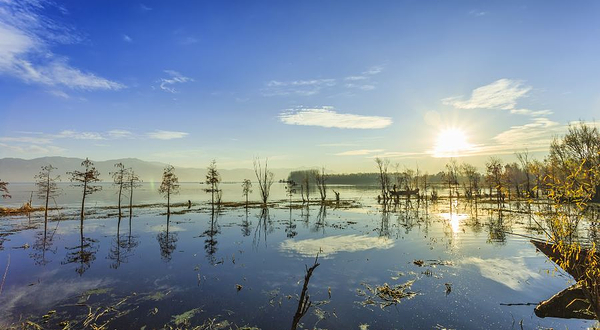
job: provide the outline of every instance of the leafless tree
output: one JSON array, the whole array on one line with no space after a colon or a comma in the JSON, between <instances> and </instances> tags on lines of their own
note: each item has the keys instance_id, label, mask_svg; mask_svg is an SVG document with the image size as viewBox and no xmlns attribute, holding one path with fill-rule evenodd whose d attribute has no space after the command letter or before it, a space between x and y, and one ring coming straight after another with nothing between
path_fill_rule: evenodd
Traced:
<instances>
[{"instance_id":1,"label":"leafless tree","mask_svg":"<svg viewBox=\"0 0 600 330\"><path fill-rule=\"evenodd\" d=\"M118 217L121 218L122 216L121 206L123 189L124 190L128 175L128 171L129 169L125 167L122 163L118 163L113 166L118 169L114 172L110 173L113 179L114 185L118 188L117 192L118 196Z\"/></svg>"},{"instance_id":2,"label":"leafless tree","mask_svg":"<svg viewBox=\"0 0 600 330\"><path fill-rule=\"evenodd\" d=\"M516 154L516 156L521 165L522 170L524 171L525 181L525 188L526 192L525 194L528 199L534 197L533 190L531 186L532 166L533 165L531 160L529 157L529 152L526 148L524 151Z\"/></svg>"},{"instance_id":3,"label":"leafless tree","mask_svg":"<svg viewBox=\"0 0 600 330\"><path fill-rule=\"evenodd\" d=\"M81 221L81 225L83 225L84 213L86 196L93 194L95 192L100 191L102 187L94 184L101 181L99 177L100 175L99 171L95 168L93 163L87 157L80 165L85 169L82 171L77 171L67 172L67 175L71 176L70 180L73 182L73 186L82 187L82 192L81 215L80 213Z\"/></svg>"},{"instance_id":4,"label":"leafless tree","mask_svg":"<svg viewBox=\"0 0 600 330\"><path fill-rule=\"evenodd\" d=\"M35 177L36 181L36 185L38 188L38 192L37 194L39 198L45 201L45 227L47 224L49 199L53 198L57 196L60 190L58 187L56 182L60 180L60 176L53 176L51 172L57 168L51 165L41 166L41 170Z\"/></svg>"},{"instance_id":5,"label":"leafless tree","mask_svg":"<svg viewBox=\"0 0 600 330\"><path fill-rule=\"evenodd\" d=\"M4 181L0 180L0 193L3 199L11 198L8 188L9 183Z\"/></svg>"},{"instance_id":6,"label":"leafless tree","mask_svg":"<svg viewBox=\"0 0 600 330\"><path fill-rule=\"evenodd\" d=\"M503 200L503 192L504 188L503 179L503 167L501 161L495 157L491 157L486 164L486 180L490 187L490 197L492 194L491 190L493 187L496 191L496 195L498 206Z\"/></svg>"},{"instance_id":7,"label":"leafless tree","mask_svg":"<svg viewBox=\"0 0 600 330\"><path fill-rule=\"evenodd\" d=\"M448 186L450 200L453 196L453 192L454 188L458 185L458 177L459 167L455 159L451 159L445 166L446 169L444 173L444 181Z\"/></svg>"},{"instance_id":8,"label":"leafless tree","mask_svg":"<svg viewBox=\"0 0 600 330\"><path fill-rule=\"evenodd\" d=\"M174 167L171 165L167 165L164 169L163 173L161 186L159 188L159 193L167 199L167 215L170 215L170 198L172 194L178 194L180 189L178 178L174 172Z\"/></svg>"},{"instance_id":9,"label":"leafless tree","mask_svg":"<svg viewBox=\"0 0 600 330\"><path fill-rule=\"evenodd\" d=\"M261 164L260 159L256 158L254 161L254 168L255 174L257 178L259 186L261 199L263 206L267 204L270 192L271 187L274 181L274 173L268 170L268 159L265 159L264 168Z\"/></svg>"},{"instance_id":10,"label":"leafless tree","mask_svg":"<svg viewBox=\"0 0 600 330\"><path fill-rule=\"evenodd\" d=\"M327 185L326 183L328 178L327 174L325 172L325 167L321 167L321 171L315 171L315 181L319 191L321 199L321 201L325 201L326 197L326 193Z\"/></svg>"},{"instance_id":11,"label":"leafless tree","mask_svg":"<svg viewBox=\"0 0 600 330\"><path fill-rule=\"evenodd\" d=\"M206 190L207 192L211 192L211 203L214 204L215 202L215 193L217 193L217 199L220 204L220 196L219 183L221 182L221 178L220 174L217 169L216 160L213 159L209 165L207 169L206 180L205 179L206 184L211 186L211 188Z\"/></svg>"},{"instance_id":12,"label":"leafless tree","mask_svg":"<svg viewBox=\"0 0 600 330\"><path fill-rule=\"evenodd\" d=\"M248 206L248 198L250 193L252 193L252 185L251 180L247 179L244 179L242 183L243 195L244 197L245 195L246 205L246 209Z\"/></svg>"},{"instance_id":13,"label":"leafless tree","mask_svg":"<svg viewBox=\"0 0 600 330\"><path fill-rule=\"evenodd\" d=\"M382 197L385 204L388 199L388 193L390 182L389 174L388 173L388 169L390 162L388 159L382 159L378 157L375 160L379 173L378 180L380 184L381 190L381 199Z\"/></svg>"},{"instance_id":14,"label":"leafless tree","mask_svg":"<svg viewBox=\"0 0 600 330\"><path fill-rule=\"evenodd\" d=\"M470 199L479 197L480 191L480 187L481 176L476 167L472 165L467 163L463 163L460 168L462 175L466 178L467 182L463 184L465 196Z\"/></svg>"}]
</instances>

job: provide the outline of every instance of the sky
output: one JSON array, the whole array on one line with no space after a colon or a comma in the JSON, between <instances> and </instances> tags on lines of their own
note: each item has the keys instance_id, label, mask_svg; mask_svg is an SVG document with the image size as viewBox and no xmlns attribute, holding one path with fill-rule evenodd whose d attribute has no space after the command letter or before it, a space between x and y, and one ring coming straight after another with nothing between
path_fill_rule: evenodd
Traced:
<instances>
[{"instance_id":1,"label":"sky","mask_svg":"<svg viewBox=\"0 0 600 330\"><path fill-rule=\"evenodd\" d=\"M221 168L251 168L254 157L268 158L271 167L288 168L323 166L333 172L375 171L374 157L388 158L393 164L436 172L452 157L481 167L491 155L513 160L515 152L529 151L535 158L543 158L552 139L564 133L569 123L581 120L595 125L600 113L600 1L581 1L576 6L566 1L272 1L96 1L0 0L0 157L33 158L48 156L86 157L103 160L132 157L187 167L205 167L213 158Z\"/></svg>"}]
</instances>

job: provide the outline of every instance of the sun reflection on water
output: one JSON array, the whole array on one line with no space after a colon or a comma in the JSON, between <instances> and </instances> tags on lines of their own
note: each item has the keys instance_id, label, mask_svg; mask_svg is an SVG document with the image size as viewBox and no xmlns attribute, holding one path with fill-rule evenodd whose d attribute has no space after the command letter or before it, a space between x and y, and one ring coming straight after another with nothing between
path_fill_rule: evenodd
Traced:
<instances>
[{"instance_id":1,"label":"sun reflection on water","mask_svg":"<svg viewBox=\"0 0 600 330\"><path fill-rule=\"evenodd\" d=\"M454 234L458 233L461 229L461 224L466 221L469 217L469 215L467 214L453 213L441 213L438 215L444 219L449 222L449 223Z\"/></svg>"}]
</instances>

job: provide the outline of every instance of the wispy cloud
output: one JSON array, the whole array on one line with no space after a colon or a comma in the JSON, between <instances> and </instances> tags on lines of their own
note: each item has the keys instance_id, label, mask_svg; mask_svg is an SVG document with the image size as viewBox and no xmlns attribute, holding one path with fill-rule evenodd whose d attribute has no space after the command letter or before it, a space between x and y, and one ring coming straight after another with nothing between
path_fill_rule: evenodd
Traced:
<instances>
[{"instance_id":1,"label":"wispy cloud","mask_svg":"<svg viewBox=\"0 0 600 330\"><path fill-rule=\"evenodd\" d=\"M442 100L443 103L461 109L496 109L511 110L515 108L518 99L524 97L532 88L528 86L524 86L522 81L506 79L500 79L488 85L476 88L472 93L470 98L466 100L461 96L447 98Z\"/></svg>"},{"instance_id":2,"label":"wispy cloud","mask_svg":"<svg viewBox=\"0 0 600 330\"><path fill-rule=\"evenodd\" d=\"M293 125L316 126L331 128L364 129L379 129L384 128L392 124L392 119L388 117L370 116L342 113L336 112L333 107L324 106L320 108L311 108L289 109L279 114L280 121L286 124Z\"/></svg>"},{"instance_id":3,"label":"wispy cloud","mask_svg":"<svg viewBox=\"0 0 600 330\"><path fill-rule=\"evenodd\" d=\"M185 83L190 82L195 80L193 79L182 75L178 72L173 70L163 70L170 77L160 79L160 88L166 92L175 93L179 93L172 85Z\"/></svg>"},{"instance_id":4,"label":"wispy cloud","mask_svg":"<svg viewBox=\"0 0 600 330\"><path fill-rule=\"evenodd\" d=\"M134 134L127 130L115 129L107 132L108 136L113 139L130 138L134 137Z\"/></svg>"},{"instance_id":5,"label":"wispy cloud","mask_svg":"<svg viewBox=\"0 0 600 330\"><path fill-rule=\"evenodd\" d=\"M0 74L13 76L27 83L38 84L54 88L66 87L71 89L88 90L118 90L124 88L123 84L83 71L70 65L67 57L54 54L51 50L51 46L57 44L71 44L80 42L83 38L72 28L62 24L41 14L42 9L55 5L49 1L0 1Z\"/></svg>"},{"instance_id":6,"label":"wispy cloud","mask_svg":"<svg viewBox=\"0 0 600 330\"><path fill-rule=\"evenodd\" d=\"M486 15L489 14L485 11L477 10L471 10L470 12L469 10L469 15L477 17L481 17Z\"/></svg>"},{"instance_id":7,"label":"wispy cloud","mask_svg":"<svg viewBox=\"0 0 600 330\"><path fill-rule=\"evenodd\" d=\"M140 3L140 9L143 11L150 11L154 9L142 3Z\"/></svg>"},{"instance_id":8,"label":"wispy cloud","mask_svg":"<svg viewBox=\"0 0 600 330\"><path fill-rule=\"evenodd\" d=\"M522 108L516 108L518 100L527 97L532 88L531 86L526 86L522 80L500 79L490 84L474 89L471 94L470 98L466 99L462 96L458 96L442 99L443 104L452 106L459 109L491 109L506 110L514 114L526 115L536 117L549 115L553 113L551 110L533 110Z\"/></svg>"},{"instance_id":9,"label":"wispy cloud","mask_svg":"<svg viewBox=\"0 0 600 330\"><path fill-rule=\"evenodd\" d=\"M81 132L70 130L64 130L52 137L62 139L64 138L82 140L105 140L105 136L104 138L101 133L95 132Z\"/></svg>"},{"instance_id":10,"label":"wispy cloud","mask_svg":"<svg viewBox=\"0 0 600 330\"><path fill-rule=\"evenodd\" d=\"M131 37L125 34L123 34L122 37L123 41L130 43L133 41Z\"/></svg>"},{"instance_id":11,"label":"wispy cloud","mask_svg":"<svg viewBox=\"0 0 600 330\"><path fill-rule=\"evenodd\" d=\"M172 131L158 130L156 130L156 131L148 133L147 134L148 137L153 139L166 140L177 139L186 137L189 134L185 132Z\"/></svg>"},{"instance_id":12,"label":"wispy cloud","mask_svg":"<svg viewBox=\"0 0 600 330\"><path fill-rule=\"evenodd\" d=\"M334 155L341 156L360 156L369 155L375 153L380 153L384 151L383 149L362 149L358 150L352 150L341 152Z\"/></svg>"},{"instance_id":13,"label":"wispy cloud","mask_svg":"<svg viewBox=\"0 0 600 330\"><path fill-rule=\"evenodd\" d=\"M317 94L322 90L336 85L336 79L314 79L312 80L279 81L275 80L268 82L263 90L263 95L268 96L297 95L306 96Z\"/></svg>"}]
</instances>

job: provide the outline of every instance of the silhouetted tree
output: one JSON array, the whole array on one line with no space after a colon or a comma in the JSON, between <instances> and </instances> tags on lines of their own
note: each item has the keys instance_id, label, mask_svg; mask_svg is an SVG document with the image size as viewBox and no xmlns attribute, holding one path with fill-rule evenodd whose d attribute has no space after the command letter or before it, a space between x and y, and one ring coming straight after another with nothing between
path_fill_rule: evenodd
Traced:
<instances>
[{"instance_id":1,"label":"silhouetted tree","mask_svg":"<svg viewBox=\"0 0 600 330\"><path fill-rule=\"evenodd\" d=\"M53 198L59 194L59 189L56 182L60 180L60 176L54 177L51 172L57 168L51 165L41 166L41 170L35 177L36 181L35 185L39 188L37 194L39 198L45 201L45 227L47 224L49 199Z\"/></svg>"},{"instance_id":2,"label":"silhouetted tree","mask_svg":"<svg viewBox=\"0 0 600 330\"><path fill-rule=\"evenodd\" d=\"M122 163L118 163L114 165L117 169L115 172L110 173L113 179L114 185L118 188L117 192L118 196L118 217L121 218L122 214L121 210L122 194L128 177L128 173L129 169L125 167Z\"/></svg>"},{"instance_id":3,"label":"silhouetted tree","mask_svg":"<svg viewBox=\"0 0 600 330\"><path fill-rule=\"evenodd\" d=\"M82 192L81 215L80 213L81 221L81 225L83 226L84 213L86 196L93 194L95 192L100 191L102 187L94 184L101 181L99 177L100 175L99 171L95 168L93 163L87 157L81 164L85 171L79 171L67 172L67 175L71 176L70 180L73 182L73 186L78 187L82 187Z\"/></svg>"},{"instance_id":4,"label":"silhouetted tree","mask_svg":"<svg viewBox=\"0 0 600 330\"><path fill-rule=\"evenodd\" d=\"M315 181L319 191L321 199L321 201L325 201L326 197L326 191L327 187L326 183L328 178L327 174L325 172L325 167L322 167L320 173L319 171L315 171Z\"/></svg>"},{"instance_id":5,"label":"silhouetted tree","mask_svg":"<svg viewBox=\"0 0 600 330\"><path fill-rule=\"evenodd\" d=\"M377 166L378 172L378 181L380 185L381 191L381 197L385 204L388 198L388 193L390 182L389 174L388 173L388 169L390 162L388 159L382 159L378 157L375 160Z\"/></svg>"},{"instance_id":6,"label":"silhouetted tree","mask_svg":"<svg viewBox=\"0 0 600 330\"><path fill-rule=\"evenodd\" d=\"M479 197L480 191L480 186L481 176L476 167L472 165L467 163L463 163L460 168L461 169L461 173L467 181L466 183L463 183L464 190L465 192L465 196L470 199Z\"/></svg>"},{"instance_id":7,"label":"silhouetted tree","mask_svg":"<svg viewBox=\"0 0 600 330\"><path fill-rule=\"evenodd\" d=\"M217 169L216 160L212 160L207 169L206 180L205 179L206 184L211 186L211 189L207 189L206 191L211 193L211 199L213 205L215 202L215 193L219 194L218 196L220 196L219 184L221 182L221 178L220 174ZM220 203L220 197L218 198L218 203Z\"/></svg>"},{"instance_id":8,"label":"silhouetted tree","mask_svg":"<svg viewBox=\"0 0 600 330\"><path fill-rule=\"evenodd\" d=\"M270 194L270 190L272 185L274 181L274 173L268 170L268 159L265 159L264 168L261 164L260 159L256 158L254 161L254 168L255 174L257 178L259 186L261 199L262 203L266 206Z\"/></svg>"},{"instance_id":9,"label":"silhouetted tree","mask_svg":"<svg viewBox=\"0 0 600 330\"><path fill-rule=\"evenodd\" d=\"M0 193L3 199L11 198L8 188L9 183L4 181L0 180Z\"/></svg>"},{"instance_id":10,"label":"silhouetted tree","mask_svg":"<svg viewBox=\"0 0 600 330\"><path fill-rule=\"evenodd\" d=\"M135 189L141 187L141 184L142 180L137 176L132 168L128 168L130 169L127 172L127 177L123 187L125 190L129 190L130 195L129 198L129 211L130 225L131 223L132 212L133 202L133 194Z\"/></svg>"},{"instance_id":11,"label":"silhouetted tree","mask_svg":"<svg viewBox=\"0 0 600 330\"><path fill-rule=\"evenodd\" d=\"M174 172L174 167L168 164L164 169L163 173L161 186L159 188L159 192L163 197L167 199L167 214L170 215L170 198L172 194L179 194L179 182L177 177Z\"/></svg>"},{"instance_id":12,"label":"silhouetted tree","mask_svg":"<svg viewBox=\"0 0 600 330\"><path fill-rule=\"evenodd\" d=\"M249 195L252 191L252 184L250 180L248 179L244 179L242 183L243 195L245 197L246 205L246 209L248 206L248 199Z\"/></svg>"}]
</instances>

